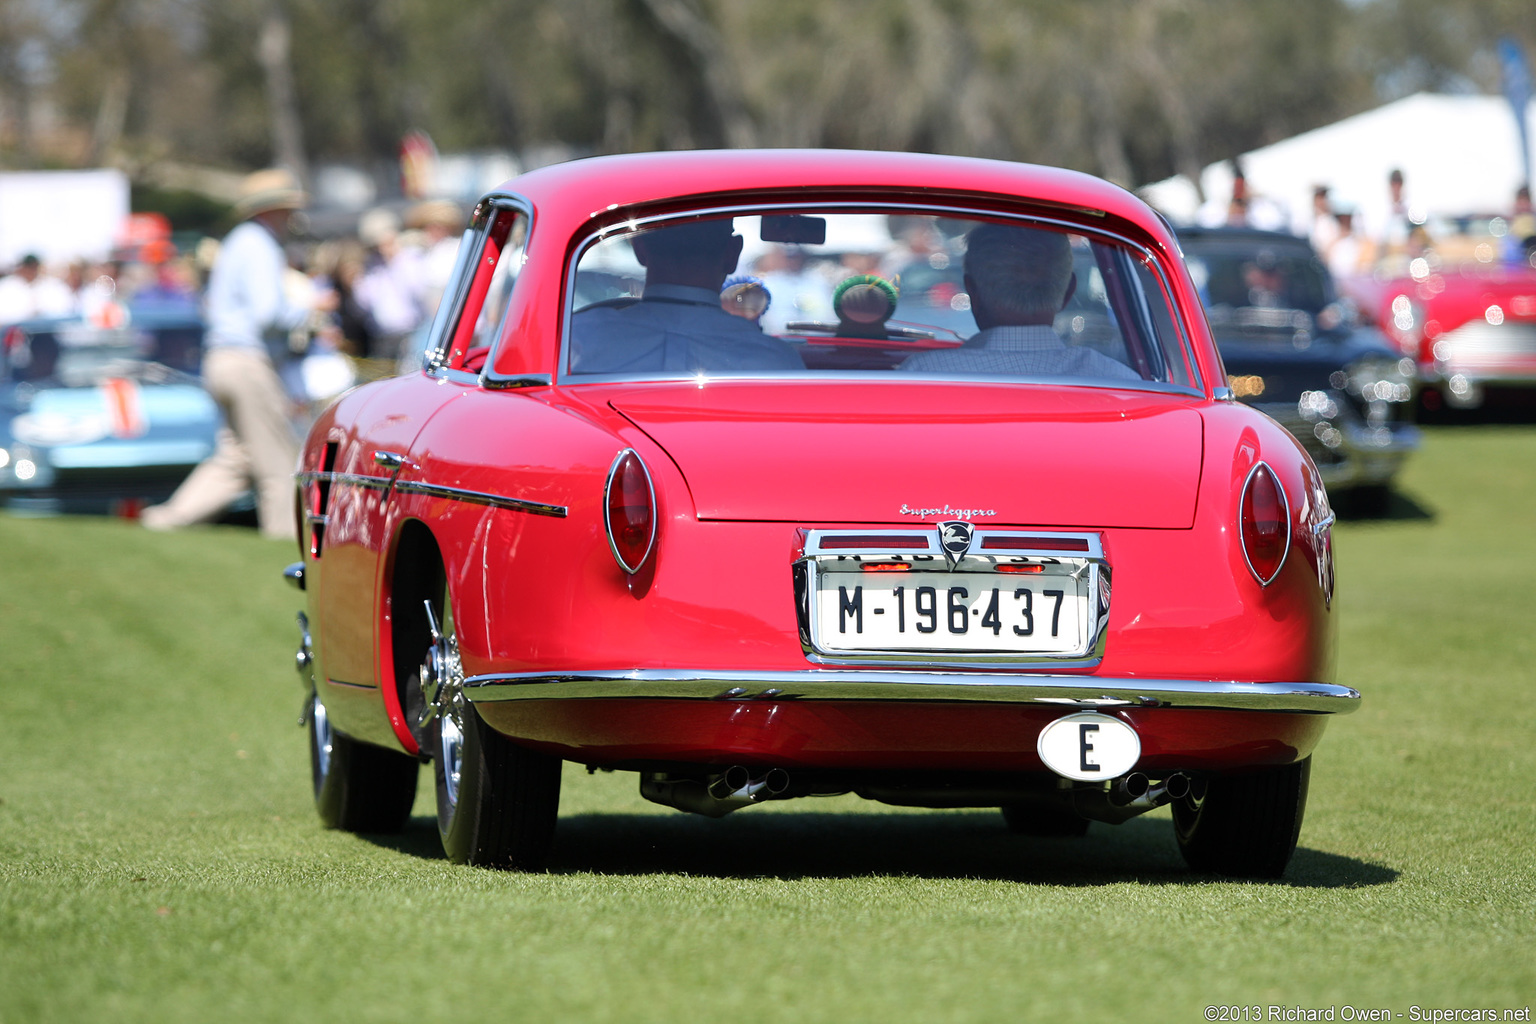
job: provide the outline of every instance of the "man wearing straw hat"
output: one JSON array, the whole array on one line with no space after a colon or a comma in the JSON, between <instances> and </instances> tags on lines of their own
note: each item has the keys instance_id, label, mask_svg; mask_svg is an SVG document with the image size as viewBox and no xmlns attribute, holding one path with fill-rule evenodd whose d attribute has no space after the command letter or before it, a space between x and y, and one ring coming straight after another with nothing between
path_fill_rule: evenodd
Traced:
<instances>
[{"instance_id":1,"label":"man wearing straw hat","mask_svg":"<svg viewBox=\"0 0 1536 1024\"><path fill-rule=\"evenodd\" d=\"M322 292L306 303L297 302L283 290L287 261L282 244L292 217L308 200L294 174L274 167L247 176L233 212L241 222L226 236L212 269L205 299L206 330L202 371L205 386L226 415L216 447L164 504L144 509L142 523L150 529L169 530L216 518L255 482L260 530L269 537L293 539L294 531L292 479L298 447L289 416L289 401L268 351L316 310L333 309L335 294Z\"/></svg>"}]
</instances>

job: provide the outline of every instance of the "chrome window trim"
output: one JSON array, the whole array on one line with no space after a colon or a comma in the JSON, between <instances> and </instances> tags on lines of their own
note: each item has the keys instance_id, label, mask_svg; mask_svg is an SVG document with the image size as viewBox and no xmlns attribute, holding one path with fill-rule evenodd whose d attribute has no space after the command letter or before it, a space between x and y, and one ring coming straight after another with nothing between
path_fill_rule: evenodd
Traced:
<instances>
[{"instance_id":1,"label":"chrome window trim","mask_svg":"<svg viewBox=\"0 0 1536 1024\"><path fill-rule=\"evenodd\" d=\"M564 282L555 381L564 385L610 380L670 381L671 376L643 375L576 375L567 371L576 282L574 270L590 247L607 238L636 231L654 223L724 216L751 216L792 206L796 211L918 213L965 219L1017 221L1054 227L1073 233L1114 243L1140 256L1159 280L1165 302L1171 302L1173 291L1156 254L1147 247L1113 231L1047 215L1027 215L980 208L913 201L905 203L845 200L798 203L788 198L777 202L753 202L743 205L719 205L630 218L589 233L574 247L562 271ZM1192 350L1194 334L1179 316L1171 316L1193 382L1189 385L1147 381L1139 382L1190 391L1202 398L1206 397L1199 365ZM1102 217L1104 212L1041 201L1043 205L1075 210L1082 214ZM845 379L836 371L816 371L810 379ZM1017 377L962 378L1003 383L1019 382ZM791 370L782 375L799 381L808 378ZM871 378L890 380L892 374L870 372ZM1059 377L1040 382L1072 385ZM1113 387L1118 385L1096 380L1097 386ZM924 375L921 379L948 379ZM770 376L762 372L748 376Z\"/></svg>"},{"instance_id":2,"label":"chrome window trim","mask_svg":"<svg viewBox=\"0 0 1536 1024\"><path fill-rule=\"evenodd\" d=\"M568 517L568 507L537 502L496 494L417 481L393 481L389 478L357 474L308 471L295 474L301 485L320 480L386 492L392 488L397 492L423 495L503 508L530 514L561 518Z\"/></svg>"},{"instance_id":3,"label":"chrome window trim","mask_svg":"<svg viewBox=\"0 0 1536 1024\"><path fill-rule=\"evenodd\" d=\"M949 571L935 525L929 524L926 530L922 527L812 530L807 533L804 553L792 563L791 570L795 596L798 632L803 654L812 664L833 666L898 665L920 668L1016 668L1022 666L1048 666L1059 669L1092 669L1102 662L1106 644L1113 576L1098 533L975 526L969 549L955 560L954 569L969 574L1005 575L992 569L1004 559L1077 565L1072 575L1087 573L1089 621L1086 625L1086 644L1080 649L1063 655L947 652L853 653L824 649L809 607L821 564L844 559L917 562L930 561ZM889 536L894 542L923 537L931 544L923 553L897 548L832 551L823 547L825 541L840 536ZM987 538L1036 537L1087 542L1087 551L1077 552L1022 546L983 552L982 545Z\"/></svg>"},{"instance_id":4,"label":"chrome window trim","mask_svg":"<svg viewBox=\"0 0 1536 1024\"><path fill-rule=\"evenodd\" d=\"M468 383L484 382L498 354L506 315L494 332L484 370L478 373L450 370L442 365L451 326L456 326L462 313L472 275L468 272L471 266L478 264L478 256L483 249L493 214L500 209L523 213L527 220L523 250L525 258L533 227L533 204L519 194L497 190L486 194L477 203L461 239L450 281L450 288L444 294L433 317L424 354L424 371L432 376L442 376ZM500 380L491 373L491 379Z\"/></svg>"},{"instance_id":5,"label":"chrome window trim","mask_svg":"<svg viewBox=\"0 0 1536 1024\"><path fill-rule=\"evenodd\" d=\"M532 672L476 675L465 680L464 693L473 704L523 700L660 699L747 701L818 700L1013 704L1071 709L1088 707L1193 710L1235 710L1272 713L1345 714L1357 709L1361 695L1351 687L1317 682L1254 682L1152 678L1111 678L1053 673L928 672L893 670L714 671L699 669L615 669L565 672Z\"/></svg>"},{"instance_id":6,"label":"chrome window trim","mask_svg":"<svg viewBox=\"0 0 1536 1024\"><path fill-rule=\"evenodd\" d=\"M488 359L479 382L488 389L508 390L551 386L554 378L549 374L525 374L502 377L492 375L490 371L492 359Z\"/></svg>"},{"instance_id":7,"label":"chrome window trim","mask_svg":"<svg viewBox=\"0 0 1536 1024\"><path fill-rule=\"evenodd\" d=\"M508 389L531 386L547 385L552 383L552 377L546 374L501 376L494 372L494 367L506 341L505 331L512 304L510 300L491 342L491 348L481 371L477 376L481 386L492 389ZM527 256L533 237L536 217L533 203L521 194L498 190L487 194L480 201L499 208L511 209L521 212L526 219L525 233L522 251L523 265L526 266Z\"/></svg>"},{"instance_id":8,"label":"chrome window trim","mask_svg":"<svg viewBox=\"0 0 1536 1024\"><path fill-rule=\"evenodd\" d=\"M450 324L455 324L467 295L469 283L467 269L472 252L478 252L483 244L485 229L472 221L461 236L450 279L450 287L440 299L429 328L427 341L423 354L423 369L430 375L443 371L444 345Z\"/></svg>"},{"instance_id":9,"label":"chrome window trim","mask_svg":"<svg viewBox=\"0 0 1536 1024\"><path fill-rule=\"evenodd\" d=\"M1279 575L1287 561L1292 541L1291 506L1283 481L1278 473L1263 460L1259 460L1249 470L1240 489L1237 525L1239 545L1251 574L1266 589ZM1284 511L1283 520L1286 532L1284 545L1274 573L1266 579L1261 576L1253 565L1242 537L1242 527L1243 507L1246 501L1249 487L1253 478L1261 467L1268 471L1275 483Z\"/></svg>"},{"instance_id":10,"label":"chrome window trim","mask_svg":"<svg viewBox=\"0 0 1536 1024\"><path fill-rule=\"evenodd\" d=\"M584 374L565 377L564 386L634 382L706 384L717 381L758 380L788 380L798 382L900 382L904 384L979 384L991 386L1058 386L1091 387L1114 390L1131 390L1163 395L1173 395L1204 400L1205 392L1191 386L1154 381L1071 377L1014 375L1003 377L982 375L932 374L898 376L889 371L851 370L824 371L750 371L714 372L706 375L679 373L624 374L620 373Z\"/></svg>"},{"instance_id":11,"label":"chrome window trim","mask_svg":"<svg viewBox=\"0 0 1536 1024\"><path fill-rule=\"evenodd\" d=\"M642 568L654 549L659 517L653 480L644 459L632 448L626 447L618 452L610 465L603 489L603 522L611 553L619 566L627 575L634 575ZM608 512L610 496L618 468L628 454L635 456L646 482L652 512L651 527L644 552L633 567L628 564L618 550Z\"/></svg>"}]
</instances>

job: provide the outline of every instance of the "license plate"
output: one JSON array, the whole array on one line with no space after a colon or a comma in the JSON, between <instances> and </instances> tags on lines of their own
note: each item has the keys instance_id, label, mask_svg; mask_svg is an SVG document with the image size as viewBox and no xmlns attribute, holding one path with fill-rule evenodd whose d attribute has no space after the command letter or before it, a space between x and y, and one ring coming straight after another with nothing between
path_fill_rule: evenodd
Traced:
<instances>
[{"instance_id":1,"label":"license plate","mask_svg":"<svg viewBox=\"0 0 1536 1024\"><path fill-rule=\"evenodd\" d=\"M817 576L812 613L816 648L828 652L851 652L1075 655L1086 651L1089 612L1086 573L1041 574L1027 579L999 573L845 572L822 571Z\"/></svg>"}]
</instances>

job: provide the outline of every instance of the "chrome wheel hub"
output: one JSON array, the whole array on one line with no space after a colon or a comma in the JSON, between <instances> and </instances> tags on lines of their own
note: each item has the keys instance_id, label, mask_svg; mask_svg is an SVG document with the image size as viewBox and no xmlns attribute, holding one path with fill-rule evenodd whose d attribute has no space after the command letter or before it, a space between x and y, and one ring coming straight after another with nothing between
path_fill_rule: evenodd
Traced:
<instances>
[{"instance_id":1,"label":"chrome wheel hub","mask_svg":"<svg viewBox=\"0 0 1536 1024\"><path fill-rule=\"evenodd\" d=\"M449 804L456 804L461 773L466 706L467 702L463 692L464 674L457 640L450 624L446 630L440 624L430 601L425 601L425 606L432 639L419 672L424 702L420 725L424 727L435 719L439 721L437 749L431 753L439 760Z\"/></svg>"},{"instance_id":2,"label":"chrome wheel hub","mask_svg":"<svg viewBox=\"0 0 1536 1024\"><path fill-rule=\"evenodd\" d=\"M446 633L440 625L429 600L425 605L432 640L423 661L419 675L424 705L419 725L425 726L435 718L452 716L458 719L458 724L462 727L462 713L464 701L463 688L464 676L457 639L450 629Z\"/></svg>"}]
</instances>

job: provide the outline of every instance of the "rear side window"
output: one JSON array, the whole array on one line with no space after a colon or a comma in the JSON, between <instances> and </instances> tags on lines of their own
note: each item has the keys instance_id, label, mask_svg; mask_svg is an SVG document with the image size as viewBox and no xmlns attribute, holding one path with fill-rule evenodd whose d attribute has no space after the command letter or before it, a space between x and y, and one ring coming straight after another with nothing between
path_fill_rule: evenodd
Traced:
<instances>
[{"instance_id":1,"label":"rear side window","mask_svg":"<svg viewBox=\"0 0 1536 1024\"><path fill-rule=\"evenodd\" d=\"M569 285L572 300L565 338L565 372L572 377L672 378L700 374L820 374L854 371L917 377L982 377L1074 383L1195 386L1196 380L1182 327L1150 258L1124 243L1035 222L941 217L919 212L802 211L791 208L747 215L676 218L594 238L579 254Z\"/></svg>"}]
</instances>

